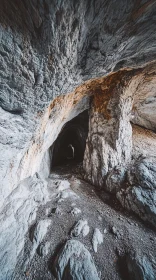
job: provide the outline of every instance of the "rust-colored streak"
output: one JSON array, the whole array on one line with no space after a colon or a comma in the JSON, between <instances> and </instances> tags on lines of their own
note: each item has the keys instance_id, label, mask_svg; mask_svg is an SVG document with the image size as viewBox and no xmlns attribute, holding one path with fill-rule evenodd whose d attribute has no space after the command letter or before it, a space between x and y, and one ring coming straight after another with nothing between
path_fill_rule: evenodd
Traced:
<instances>
[{"instance_id":1,"label":"rust-colored streak","mask_svg":"<svg viewBox=\"0 0 156 280\"><path fill-rule=\"evenodd\" d=\"M93 102L94 111L98 112L104 115L104 116L108 121L111 117L111 113L109 109L108 108L108 104L114 93L115 94L119 88L124 88L127 84L131 78L134 71L121 70L121 71L114 73L113 74L108 76L104 79L103 80L100 86L96 86L94 93Z\"/></svg>"},{"instance_id":2,"label":"rust-colored streak","mask_svg":"<svg viewBox=\"0 0 156 280\"><path fill-rule=\"evenodd\" d=\"M118 93L123 90L128 84L133 77L142 73L146 77L147 73L151 72L150 79L151 79L155 73L155 63L151 64L139 69L133 69L129 68L123 69L117 72L114 72L104 77L99 78L90 80L79 86L72 92L68 94L59 96L54 99L50 104L48 108L48 112L49 116L54 108L58 106L75 107L80 101L84 96L93 96L93 105L94 111L104 114L105 118L109 120L111 117L111 113L108 108L108 104L113 95L114 94Z\"/></svg>"}]
</instances>

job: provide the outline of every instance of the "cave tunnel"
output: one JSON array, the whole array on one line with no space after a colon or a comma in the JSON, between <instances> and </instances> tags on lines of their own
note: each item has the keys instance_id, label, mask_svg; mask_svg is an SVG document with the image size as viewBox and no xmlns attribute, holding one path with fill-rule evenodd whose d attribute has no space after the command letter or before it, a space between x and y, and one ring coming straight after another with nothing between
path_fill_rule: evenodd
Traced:
<instances>
[{"instance_id":1,"label":"cave tunnel","mask_svg":"<svg viewBox=\"0 0 156 280\"><path fill-rule=\"evenodd\" d=\"M85 110L85 111L81 113L70 121L65 124L57 138L51 148L51 168L68 164L79 163L83 161L83 160L88 132L88 123L89 119L88 114L88 110Z\"/></svg>"}]
</instances>

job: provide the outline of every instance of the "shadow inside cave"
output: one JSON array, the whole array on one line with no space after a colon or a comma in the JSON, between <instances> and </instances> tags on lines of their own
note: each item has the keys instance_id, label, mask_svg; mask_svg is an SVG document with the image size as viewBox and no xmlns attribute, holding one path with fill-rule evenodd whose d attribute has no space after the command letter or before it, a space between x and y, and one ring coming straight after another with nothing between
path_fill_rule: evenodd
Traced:
<instances>
[{"instance_id":1,"label":"shadow inside cave","mask_svg":"<svg viewBox=\"0 0 156 280\"><path fill-rule=\"evenodd\" d=\"M73 119L67 123L65 124L57 138L53 144L50 149L51 159L51 171L53 171L55 167L62 166L73 166L77 164L82 162L83 160L88 132L88 120L89 122L88 110L86 110Z\"/></svg>"}]
</instances>

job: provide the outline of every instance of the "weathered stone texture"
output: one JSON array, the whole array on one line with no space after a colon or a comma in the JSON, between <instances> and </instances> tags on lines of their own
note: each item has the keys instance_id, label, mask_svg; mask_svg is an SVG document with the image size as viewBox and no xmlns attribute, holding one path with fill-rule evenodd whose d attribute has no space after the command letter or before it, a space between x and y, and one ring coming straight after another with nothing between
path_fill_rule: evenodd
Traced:
<instances>
[{"instance_id":1,"label":"weathered stone texture","mask_svg":"<svg viewBox=\"0 0 156 280\"><path fill-rule=\"evenodd\" d=\"M96 185L102 187L105 183L107 173L115 168L120 169L123 174L125 167L131 162L132 152L132 127L130 122L137 122L137 118L135 116L135 110L140 103L143 104L147 98L148 94L155 96L153 84L155 80L155 64L151 64L151 67L148 66L142 69L137 70L121 71L114 73L111 75L107 76L99 86L92 99L90 114L90 119L89 132L86 149L84 160L84 168L86 172L86 178ZM151 128L148 121L149 115L143 118L145 128ZM147 78L149 75L149 68L150 70L150 78L147 85ZM152 113L156 118L156 112ZM139 150L143 152L143 147ZM153 126L154 130L155 126Z\"/></svg>"},{"instance_id":2,"label":"weathered stone texture","mask_svg":"<svg viewBox=\"0 0 156 280\"><path fill-rule=\"evenodd\" d=\"M54 269L56 277L56 279L61 280L71 279L80 280L84 279L85 280L99 280L98 274L95 265L91 256L89 252L82 243L76 240L69 240L65 245L57 256L57 257L54 264Z\"/></svg>"},{"instance_id":3,"label":"weathered stone texture","mask_svg":"<svg viewBox=\"0 0 156 280\"><path fill-rule=\"evenodd\" d=\"M129 256L125 259L127 259L127 264L130 280L154 280L155 278L155 273L152 267L152 264L146 255L142 256L140 256L136 254L135 256Z\"/></svg>"},{"instance_id":4,"label":"weathered stone texture","mask_svg":"<svg viewBox=\"0 0 156 280\"><path fill-rule=\"evenodd\" d=\"M16 265L19 253L24 249L24 236L27 232L31 224L35 221L36 217L36 213L38 209L39 205L46 203L49 199L49 193L47 187L47 183L45 180L41 179L39 175L35 173L34 178L30 177L21 182L8 198L4 205L3 212L0 213L0 222L1 226L0 243L0 279L11 279L11 275Z\"/></svg>"},{"instance_id":5,"label":"weathered stone texture","mask_svg":"<svg viewBox=\"0 0 156 280\"><path fill-rule=\"evenodd\" d=\"M132 211L142 218L142 219L155 227L156 225L156 157L144 158L141 157L136 160L136 162L132 162L132 166L130 168L128 172L128 184L127 182L128 187L126 189L122 189L121 191L117 193L117 197L123 206L124 207L131 211Z\"/></svg>"},{"instance_id":6,"label":"weathered stone texture","mask_svg":"<svg viewBox=\"0 0 156 280\"><path fill-rule=\"evenodd\" d=\"M132 1L104 1L100 0L84 1L52 1L48 0L44 1L23 1L15 0L11 1L1 0L0 18L1 28L0 34L1 42L0 52L1 66L0 79L1 83L0 87L1 93L0 92L1 115L0 117L1 127L0 135L1 139L1 200L1 204L7 196L16 186L19 181L30 175L24 163L27 151L31 158L35 146L41 145L37 135L37 128L42 127L42 113L49 105L51 101L58 95L73 91L74 87L80 84L85 80L95 77L105 75L113 70L132 66L136 67L154 59L156 50L155 47L155 1L139 1L135 3ZM34 157L38 164L33 163L32 173L36 172L41 161L35 153ZM51 145L55 138L54 136L50 144ZM80 104L78 110L82 111ZM43 157L45 149L43 149L42 156Z\"/></svg>"},{"instance_id":7,"label":"weathered stone texture","mask_svg":"<svg viewBox=\"0 0 156 280\"><path fill-rule=\"evenodd\" d=\"M3 280L15 265L17 257L23 245L23 239L28 227L28 221L23 224L24 209L26 208L26 221L29 217L29 214L37 209L38 202L33 199L37 191L39 196L39 203L44 203L40 188L43 184L44 180L37 183L32 191L34 177L35 172L41 172L43 177L47 177L49 173L49 148L54 142L65 123L90 107L90 127L84 161L84 166L86 173L86 178L96 185L102 187L106 184L107 190L115 192L120 190L121 186L125 179L125 172L131 162L131 157L136 158L133 173L137 173L136 166L138 167L137 155L141 155L144 148L146 152L146 164L141 165L139 171L142 177L141 168L148 169L147 165L151 165L150 157L154 148L149 149L146 143L153 143L155 138L149 133L143 144L142 135L137 138L132 129L131 122L156 132L156 98L155 89L156 29L156 1L152 0L148 1L144 0L135 1L131 0L66 0L61 1L41 0L1 0L0 7L0 148L0 177L1 181L0 194L0 208L2 213L1 220L3 225L0 246L2 245L0 258L3 267L2 276ZM151 184L144 196L149 192L151 199L147 198L135 212L142 211L142 207L147 204L149 218L152 214L154 205L153 195L156 189ZM142 192L146 190L144 182L139 181L136 187ZM6 236L10 255L4 251ZM145 181L154 176L149 167L148 175ZM25 178L26 182L23 195L20 190ZM17 243L18 244L14 259L11 255ZM138 147L137 139L141 139L142 148ZM114 171L117 172L118 178L114 176ZM20 228L18 220L24 227ZM19 229L19 235L15 235ZM130 192L132 190L130 181ZM30 198L30 202L26 199Z\"/></svg>"}]
</instances>

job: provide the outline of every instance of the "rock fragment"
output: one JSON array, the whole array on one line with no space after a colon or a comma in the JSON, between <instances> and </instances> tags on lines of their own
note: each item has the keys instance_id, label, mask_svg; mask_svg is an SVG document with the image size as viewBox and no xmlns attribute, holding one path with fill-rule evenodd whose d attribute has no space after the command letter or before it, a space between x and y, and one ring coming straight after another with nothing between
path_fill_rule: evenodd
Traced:
<instances>
[{"instance_id":1,"label":"rock fragment","mask_svg":"<svg viewBox=\"0 0 156 280\"><path fill-rule=\"evenodd\" d=\"M57 280L65 280L69 279L80 280L99 280L98 274L94 263L90 253L89 252L84 246L82 243L76 240L69 240L62 249L60 253L58 255L55 261L54 265L54 269L55 275Z\"/></svg>"},{"instance_id":2,"label":"rock fragment","mask_svg":"<svg viewBox=\"0 0 156 280\"><path fill-rule=\"evenodd\" d=\"M72 209L71 213L74 217L75 216L81 213L81 210L75 207L75 208Z\"/></svg>"},{"instance_id":3,"label":"rock fragment","mask_svg":"<svg viewBox=\"0 0 156 280\"><path fill-rule=\"evenodd\" d=\"M64 180L57 182L57 191L60 192L66 190L70 188L70 184L68 180Z\"/></svg>"},{"instance_id":4,"label":"rock fragment","mask_svg":"<svg viewBox=\"0 0 156 280\"><path fill-rule=\"evenodd\" d=\"M97 252L98 245L102 244L103 242L103 235L100 231L100 230L96 228L94 232L92 241L94 252Z\"/></svg>"},{"instance_id":5,"label":"rock fragment","mask_svg":"<svg viewBox=\"0 0 156 280\"><path fill-rule=\"evenodd\" d=\"M89 228L88 223L86 220L79 220L76 224L74 228L72 229L71 234L72 236L77 237L81 234L82 234L84 238L89 232Z\"/></svg>"},{"instance_id":6,"label":"rock fragment","mask_svg":"<svg viewBox=\"0 0 156 280\"><path fill-rule=\"evenodd\" d=\"M46 256L49 252L50 246L50 242L46 242L45 244L41 244L38 249L38 254L41 256Z\"/></svg>"},{"instance_id":7,"label":"rock fragment","mask_svg":"<svg viewBox=\"0 0 156 280\"><path fill-rule=\"evenodd\" d=\"M46 219L44 220L39 221L39 222L35 228L33 236L33 241L32 239L33 245L33 246L32 250L30 254L29 261L28 259L25 263L25 268L30 260L31 261L38 247L42 241L47 232L49 225L50 227L51 221L50 219Z\"/></svg>"},{"instance_id":8,"label":"rock fragment","mask_svg":"<svg viewBox=\"0 0 156 280\"><path fill-rule=\"evenodd\" d=\"M47 232L48 228L51 223L51 220L47 219L43 220L39 221L39 222L36 227L34 231L33 241L33 245L36 244L36 246L39 245L39 244L43 239Z\"/></svg>"},{"instance_id":9,"label":"rock fragment","mask_svg":"<svg viewBox=\"0 0 156 280\"><path fill-rule=\"evenodd\" d=\"M111 230L114 235L119 238L120 237L120 233L114 225Z\"/></svg>"},{"instance_id":10,"label":"rock fragment","mask_svg":"<svg viewBox=\"0 0 156 280\"><path fill-rule=\"evenodd\" d=\"M82 233L83 237L87 236L89 233L90 228L89 227L87 223L86 226L85 224L82 230Z\"/></svg>"}]
</instances>

